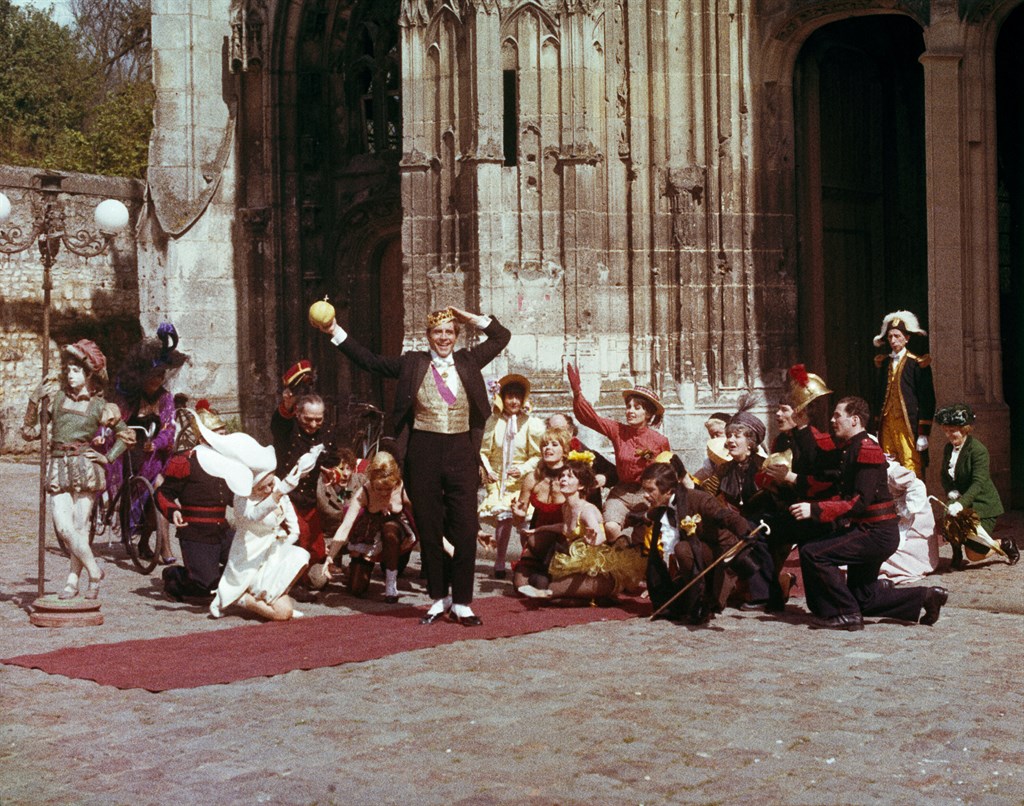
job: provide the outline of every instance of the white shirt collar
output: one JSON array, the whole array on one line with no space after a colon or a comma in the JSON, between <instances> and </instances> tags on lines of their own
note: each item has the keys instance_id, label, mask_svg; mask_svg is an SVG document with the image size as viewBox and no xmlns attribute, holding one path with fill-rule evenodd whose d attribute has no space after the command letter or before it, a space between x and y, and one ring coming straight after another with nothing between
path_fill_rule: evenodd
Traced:
<instances>
[{"instance_id":1,"label":"white shirt collar","mask_svg":"<svg viewBox=\"0 0 1024 806\"><path fill-rule=\"evenodd\" d=\"M907 351L906 346L902 350L897 353L891 353L890 356L893 361L897 361L901 359L905 355Z\"/></svg>"},{"instance_id":2,"label":"white shirt collar","mask_svg":"<svg viewBox=\"0 0 1024 806\"><path fill-rule=\"evenodd\" d=\"M446 358L440 357L433 349L429 349L432 363L438 367L449 367L454 366L454 352L449 354Z\"/></svg>"}]
</instances>

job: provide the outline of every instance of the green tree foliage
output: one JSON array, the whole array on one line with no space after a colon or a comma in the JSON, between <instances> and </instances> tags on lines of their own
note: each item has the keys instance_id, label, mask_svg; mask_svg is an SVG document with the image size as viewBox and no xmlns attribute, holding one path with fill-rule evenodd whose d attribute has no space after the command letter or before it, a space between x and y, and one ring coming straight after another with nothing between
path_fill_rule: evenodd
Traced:
<instances>
[{"instance_id":1,"label":"green tree foliage","mask_svg":"<svg viewBox=\"0 0 1024 806\"><path fill-rule=\"evenodd\" d=\"M104 40L98 42L96 13L74 30L59 25L47 13L12 6L11 0L0 0L0 75L0 163L104 174L143 177L145 173L154 97L149 68L148 11L124 10L131 0L115 0L105 4L121 14L103 29ZM130 28L121 38L116 35L116 22L120 19Z\"/></svg>"}]
</instances>

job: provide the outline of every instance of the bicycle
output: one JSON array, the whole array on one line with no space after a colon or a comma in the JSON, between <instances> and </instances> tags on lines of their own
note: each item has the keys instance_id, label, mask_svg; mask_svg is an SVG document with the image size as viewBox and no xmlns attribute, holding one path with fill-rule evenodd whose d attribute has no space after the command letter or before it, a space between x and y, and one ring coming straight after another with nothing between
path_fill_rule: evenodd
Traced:
<instances>
[{"instance_id":1,"label":"bicycle","mask_svg":"<svg viewBox=\"0 0 1024 806\"><path fill-rule=\"evenodd\" d=\"M117 527L120 533L120 540L136 568L143 574L150 574L159 562L158 552L149 542L157 527L157 511L155 501L155 491L148 479L134 472L130 450L125 452L125 471L122 484L113 498L103 503L99 494L93 508L89 539L91 544L96 536L101 535L109 528ZM155 425L147 426L130 426L145 441L151 440L155 430Z\"/></svg>"},{"instance_id":2,"label":"bicycle","mask_svg":"<svg viewBox=\"0 0 1024 806\"><path fill-rule=\"evenodd\" d=\"M359 459L371 459L380 449L380 443L383 438L384 412L370 403L349 403L349 422L357 422L351 444L352 449Z\"/></svg>"}]
</instances>

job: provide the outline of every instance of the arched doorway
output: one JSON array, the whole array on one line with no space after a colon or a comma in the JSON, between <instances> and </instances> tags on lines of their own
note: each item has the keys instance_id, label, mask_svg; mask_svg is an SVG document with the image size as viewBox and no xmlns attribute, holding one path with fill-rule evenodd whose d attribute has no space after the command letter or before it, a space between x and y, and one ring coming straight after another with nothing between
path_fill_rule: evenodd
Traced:
<instances>
[{"instance_id":1,"label":"arched doorway","mask_svg":"<svg viewBox=\"0 0 1024 806\"><path fill-rule=\"evenodd\" d=\"M1012 411L1020 411L1024 403L1024 293L1024 152L1024 52L1020 45L1024 40L1024 4L1008 15L1000 31L996 47L996 84L998 173L1000 296L1004 392L1005 400ZM1024 426L1019 417L1011 417L1011 501L1008 505L1018 507L1024 505Z\"/></svg>"},{"instance_id":2,"label":"arched doorway","mask_svg":"<svg viewBox=\"0 0 1024 806\"><path fill-rule=\"evenodd\" d=\"M806 363L819 369L837 394L857 394L872 400L875 378L871 342L886 311L912 309L927 328L927 240L925 200L924 103L923 67L918 60L925 48L921 29L913 20L896 14L853 18L825 25L810 36L801 50L793 77L800 247L799 291L800 339ZM911 345L918 352L927 345Z\"/></svg>"},{"instance_id":3,"label":"arched doorway","mask_svg":"<svg viewBox=\"0 0 1024 806\"><path fill-rule=\"evenodd\" d=\"M395 348L394 338L381 316L381 297L401 296L402 282L400 237L401 212L399 167L402 141L399 0L297 0L280 6L280 68L276 74L278 191L280 227L278 298L278 353L283 368L299 357L311 358L318 371L317 386L337 424L344 430L351 399L384 405L381 385L340 357L327 340L306 325L306 310L312 301L327 294L336 308L339 322L371 350L387 353ZM402 311L399 303L397 325L401 347Z\"/></svg>"}]
</instances>

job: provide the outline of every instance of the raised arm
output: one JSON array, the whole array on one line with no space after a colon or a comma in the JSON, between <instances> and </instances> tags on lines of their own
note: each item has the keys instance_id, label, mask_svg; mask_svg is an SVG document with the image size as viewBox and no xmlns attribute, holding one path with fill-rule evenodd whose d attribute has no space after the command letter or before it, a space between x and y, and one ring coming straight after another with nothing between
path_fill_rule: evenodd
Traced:
<instances>
[{"instance_id":1,"label":"raised arm","mask_svg":"<svg viewBox=\"0 0 1024 806\"><path fill-rule=\"evenodd\" d=\"M579 423L600 433L614 441L618 431L618 424L614 421L600 416L582 393L578 368L571 363L567 365L567 374L573 396L573 410L576 418Z\"/></svg>"},{"instance_id":2,"label":"raised arm","mask_svg":"<svg viewBox=\"0 0 1024 806\"><path fill-rule=\"evenodd\" d=\"M458 321L464 324L472 324L481 329L487 338L467 351L475 365L482 368L491 362L509 343L511 336L510 331L499 323L494 317L473 314L451 306L450 310Z\"/></svg>"},{"instance_id":3,"label":"raised arm","mask_svg":"<svg viewBox=\"0 0 1024 806\"><path fill-rule=\"evenodd\" d=\"M356 341L332 318L329 322L319 327L322 331L331 336L332 343L355 364L362 369L373 374L389 378L398 378L401 366L401 360L400 356L387 357L376 354Z\"/></svg>"}]
</instances>

